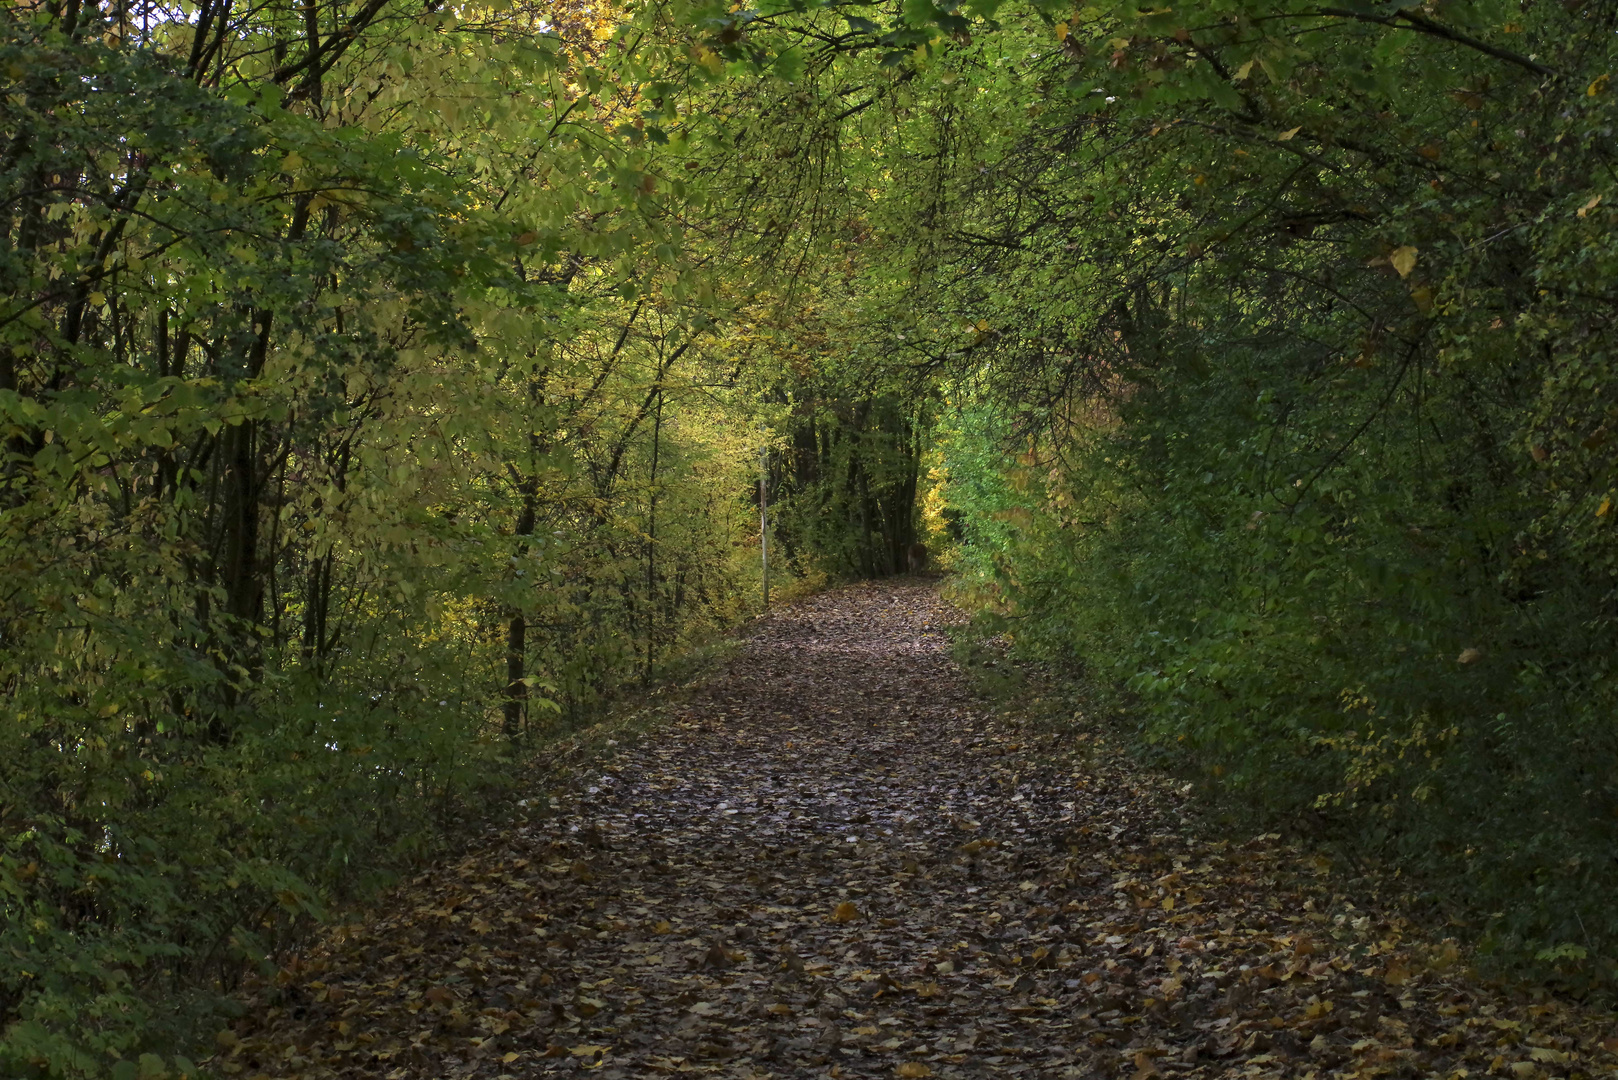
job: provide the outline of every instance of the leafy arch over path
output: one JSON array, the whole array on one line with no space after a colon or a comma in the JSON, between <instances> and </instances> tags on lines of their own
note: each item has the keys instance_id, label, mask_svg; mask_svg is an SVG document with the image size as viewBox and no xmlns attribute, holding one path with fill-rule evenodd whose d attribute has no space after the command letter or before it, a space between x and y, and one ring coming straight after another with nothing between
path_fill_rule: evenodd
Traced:
<instances>
[{"instance_id":1,"label":"leafy arch over path","mask_svg":"<svg viewBox=\"0 0 1618 1080\"><path fill-rule=\"evenodd\" d=\"M1145 743L1271 820L1301 821L1325 841L1394 860L1460 915L1487 949L1578 988L1610 981L1610 849L1612 513L1610 340L1613 14L1601 5L1203 3L776 7L718 15L712 47L738 76L797 50L790 87L716 125L735 136L715 168L765 225L754 240L761 265L789 265L793 282L844 273L854 298L832 348L852 380L879 369L898 385L919 374L941 402L930 499L966 527L956 558L971 599L1033 654L1082 663L1137 701Z\"/></svg>"},{"instance_id":2,"label":"leafy arch over path","mask_svg":"<svg viewBox=\"0 0 1618 1080\"><path fill-rule=\"evenodd\" d=\"M534 746L752 608L759 458L794 574L886 573L917 536L939 548L992 628L1132 694L1145 745L1259 813L1408 868L1499 957L1540 958L1541 974L1579 991L1611 982L1612 764L1611 165L1613 13L1597 2L1073 4L463 4L338 0L252 5L40 2L4 9L0 383L0 755L0 1001L9 1070L92 1075L168 1052L208 1026L219 993L335 906L366 896L496 797Z\"/></svg>"}]
</instances>

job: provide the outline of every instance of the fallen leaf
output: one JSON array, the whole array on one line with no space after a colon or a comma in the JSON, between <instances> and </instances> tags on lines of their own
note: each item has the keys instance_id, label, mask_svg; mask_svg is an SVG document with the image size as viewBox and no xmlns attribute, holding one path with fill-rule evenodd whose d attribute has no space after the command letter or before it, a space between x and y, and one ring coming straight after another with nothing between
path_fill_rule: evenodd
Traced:
<instances>
[{"instance_id":1,"label":"fallen leaf","mask_svg":"<svg viewBox=\"0 0 1618 1080\"><path fill-rule=\"evenodd\" d=\"M1294 850L1273 833L1208 841L1181 827L1195 788L1147 774L1055 699L1072 736L1036 739L1029 713L1048 685L1031 677L1011 716L972 698L942 626L956 622L931 585L878 583L813 595L771 613L718 682L684 690L653 734L604 763L547 779L550 809L407 881L368 924L334 925L253 990L211 1068L226 1077L374 1074L380 1080L459 1075L476 1059L482 1073L540 1074L556 1066L641 1079L765 1070L761 1043L774 1076L895 1076L902 1065L991 1077L1287 1075L1482 1077L1498 1047L1544 1076L1604 1075L1618 1041L1604 1015L1580 1005L1521 1002L1474 980L1458 947L1389 909L1347 906L1317 851ZM835 671L823 663L829 647L871 658ZM1491 1076L1517 1080L1502 1054Z\"/></svg>"}]
</instances>

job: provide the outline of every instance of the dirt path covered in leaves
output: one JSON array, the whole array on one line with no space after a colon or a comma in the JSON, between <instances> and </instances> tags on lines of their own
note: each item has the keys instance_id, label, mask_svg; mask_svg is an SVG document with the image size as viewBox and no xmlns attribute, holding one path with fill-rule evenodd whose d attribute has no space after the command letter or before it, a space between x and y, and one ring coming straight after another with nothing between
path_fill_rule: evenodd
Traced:
<instances>
[{"instance_id":1,"label":"dirt path covered in leaves","mask_svg":"<svg viewBox=\"0 0 1618 1080\"><path fill-rule=\"evenodd\" d=\"M555 795L553 813L516 824L461 861L422 876L376 921L344 928L251 997L249 1015L221 1036L216 1068L266 1077L499 1078L591 1071L602 1077L940 1077L1535 1076L1615 1076L1617 1032L1560 1004L1495 1001L1464 978L1452 948L1409 945L1403 925L1354 906L1269 837L1241 843L1193 839L1169 784L1131 774L1084 738L993 715L951 661L944 625L957 617L926 583L853 587L799 603L766 619L725 671L683 702L674 719Z\"/></svg>"}]
</instances>

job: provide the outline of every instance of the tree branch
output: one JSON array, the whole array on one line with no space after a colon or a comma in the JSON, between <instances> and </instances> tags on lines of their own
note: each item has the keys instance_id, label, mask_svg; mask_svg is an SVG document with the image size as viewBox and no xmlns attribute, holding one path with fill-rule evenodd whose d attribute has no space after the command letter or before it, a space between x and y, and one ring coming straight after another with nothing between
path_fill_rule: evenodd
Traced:
<instances>
[{"instance_id":1,"label":"tree branch","mask_svg":"<svg viewBox=\"0 0 1618 1080\"><path fill-rule=\"evenodd\" d=\"M1516 52L1498 47L1445 26L1425 16L1404 10L1392 16L1381 16L1339 8L1320 8L1318 14L1394 27L1404 24L1417 31L1462 45L1523 68L1543 77L1555 77L1559 74L1556 70Z\"/></svg>"}]
</instances>

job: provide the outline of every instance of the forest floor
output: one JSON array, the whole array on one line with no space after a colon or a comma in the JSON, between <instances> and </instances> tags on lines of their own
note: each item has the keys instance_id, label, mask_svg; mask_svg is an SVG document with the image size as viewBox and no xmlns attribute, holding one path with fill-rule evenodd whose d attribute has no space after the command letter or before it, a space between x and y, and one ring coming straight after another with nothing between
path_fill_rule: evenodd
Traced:
<instances>
[{"instance_id":1,"label":"forest floor","mask_svg":"<svg viewBox=\"0 0 1618 1080\"><path fill-rule=\"evenodd\" d=\"M248 989L246 1015L221 1034L213 1067L241 1077L518 1078L589 1070L606 1079L694 1075L742 1077L1507 1077L1618 1076L1618 1034L1604 1017L1547 997L1509 996L1474 979L1455 947L1337 891L1330 868L1268 836L1211 838L1196 825L1176 784L1136 771L1091 734L986 703L953 661L946 626L960 618L926 581L842 588L762 618L723 671L684 694L662 723L547 792L548 808L488 834L482 847L417 878L367 921L336 928L273 979Z\"/></svg>"}]
</instances>

